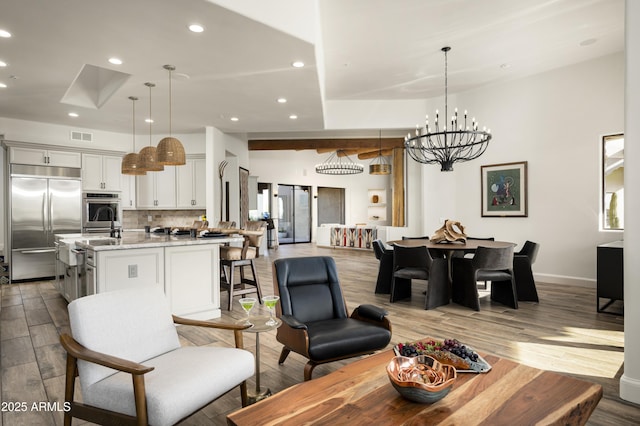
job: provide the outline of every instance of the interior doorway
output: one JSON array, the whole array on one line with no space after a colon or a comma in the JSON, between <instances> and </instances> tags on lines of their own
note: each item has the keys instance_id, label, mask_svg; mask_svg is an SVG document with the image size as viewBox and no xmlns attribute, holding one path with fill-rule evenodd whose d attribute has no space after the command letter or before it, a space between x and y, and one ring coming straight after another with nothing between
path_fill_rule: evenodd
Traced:
<instances>
[{"instance_id":1,"label":"interior doorway","mask_svg":"<svg viewBox=\"0 0 640 426\"><path fill-rule=\"evenodd\" d=\"M318 187L317 200L317 208L318 226L325 224L345 224L345 188Z\"/></svg>"},{"instance_id":2,"label":"interior doorway","mask_svg":"<svg viewBox=\"0 0 640 426\"><path fill-rule=\"evenodd\" d=\"M277 193L278 207L278 239L280 244L303 243L307 243L311 242L311 186L287 185L279 184Z\"/></svg>"}]
</instances>

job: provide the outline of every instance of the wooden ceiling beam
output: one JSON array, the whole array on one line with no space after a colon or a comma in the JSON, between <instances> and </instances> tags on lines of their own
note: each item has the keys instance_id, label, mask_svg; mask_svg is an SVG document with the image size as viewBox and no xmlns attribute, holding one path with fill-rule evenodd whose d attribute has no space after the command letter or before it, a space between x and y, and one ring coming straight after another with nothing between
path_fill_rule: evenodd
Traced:
<instances>
[{"instance_id":1,"label":"wooden ceiling beam","mask_svg":"<svg viewBox=\"0 0 640 426\"><path fill-rule=\"evenodd\" d=\"M362 152L357 155L358 159L363 160L371 159L375 158L380 154L383 156L391 156L393 153L393 149L384 149L381 151L377 150L373 151Z\"/></svg>"},{"instance_id":2,"label":"wooden ceiling beam","mask_svg":"<svg viewBox=\"0 0 640 426\"><path fill-rule=\"evenodd\" d=\"M267 150L305 150L309 149L334 151L340 149L348 150L361 149L380 149L380 145L385 149L391 149L404 146L404 138L382 138L382 141L378 138L328 139L291 139L269 140L248 140L248 147L250 151Z\"/></svg>"}]
</instances>

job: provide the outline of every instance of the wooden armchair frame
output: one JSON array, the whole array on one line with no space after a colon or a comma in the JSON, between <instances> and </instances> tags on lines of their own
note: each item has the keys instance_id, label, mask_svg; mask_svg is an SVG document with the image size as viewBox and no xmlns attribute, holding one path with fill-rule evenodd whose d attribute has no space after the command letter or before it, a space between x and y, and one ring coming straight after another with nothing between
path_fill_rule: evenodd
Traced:
<instances>
[{"instance_id":1,"label":"wooden armchair frame","mask_svg":"<svg viewBox=\"0 0 640 426\"><path fill-rule=\"evenodd\" d=\"M67 334L60 335L60 341L67 353L65 389L65 402L69 404L71 410L64 412L64 426L70 426L73 417L104 425L148 425L148 418L145 393L145 384L144 375L155 368L106 354L94 351L83 346ZM136 412L136 417L91 406L74 401L75 387L75 379L78 375L77 360L82 360L94 363L132 375ZM243 330L250 327L250 325L237 324L195 320L180 317L173 315L174 324L232 330L234 334L236 348L243 349ZM248 404L246 380L240 384L241 398L243 408Z\"/></svg>"}]
</instances>

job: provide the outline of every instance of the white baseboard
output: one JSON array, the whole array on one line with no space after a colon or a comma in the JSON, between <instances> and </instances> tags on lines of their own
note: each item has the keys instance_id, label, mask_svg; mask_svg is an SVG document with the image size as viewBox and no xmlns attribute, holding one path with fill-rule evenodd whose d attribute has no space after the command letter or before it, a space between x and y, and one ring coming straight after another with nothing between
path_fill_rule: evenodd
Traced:
<instances>
[{"instance_id":1,"label":"white baseboard","mask_svg":"<svg viewBox=\"0 0 640 426\"><path fill-rule=\"evenodd\" d=\"M534 273L534 280L542 282L547 283L564 285L586 287L591 288L596 288L596 280L592 279L577 277L556 275L552 274L542 274Z\"/></svg>"},{"instance_id":2,"label":"white baseboard","mask_svg":"<svg viewBox=\"0 0 640 426\"><path fill-rule=\"evenodd\" d=\"M620 380L620 397L625 400L633 403L640 404L640 380L628 377L624 373Z\"/></svg>"}]
</instances>

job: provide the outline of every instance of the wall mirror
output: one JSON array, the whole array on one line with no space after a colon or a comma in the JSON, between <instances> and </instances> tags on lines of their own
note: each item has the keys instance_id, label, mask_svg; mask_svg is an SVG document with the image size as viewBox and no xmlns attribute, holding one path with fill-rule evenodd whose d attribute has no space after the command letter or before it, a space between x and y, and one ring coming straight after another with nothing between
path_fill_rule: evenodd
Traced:
<instances>
[{"instance_id":1,"label":"wall mirror","mask_svg":"<svg viewBox=\"0 0 640 426\"><path fill-rule=\"evenodd\" d=\"M622 134L603 136L602 147L602 206L601 210L602 222L602 228L605 230L624 230L624 135Z\"/></svg>"}]
</instances>

